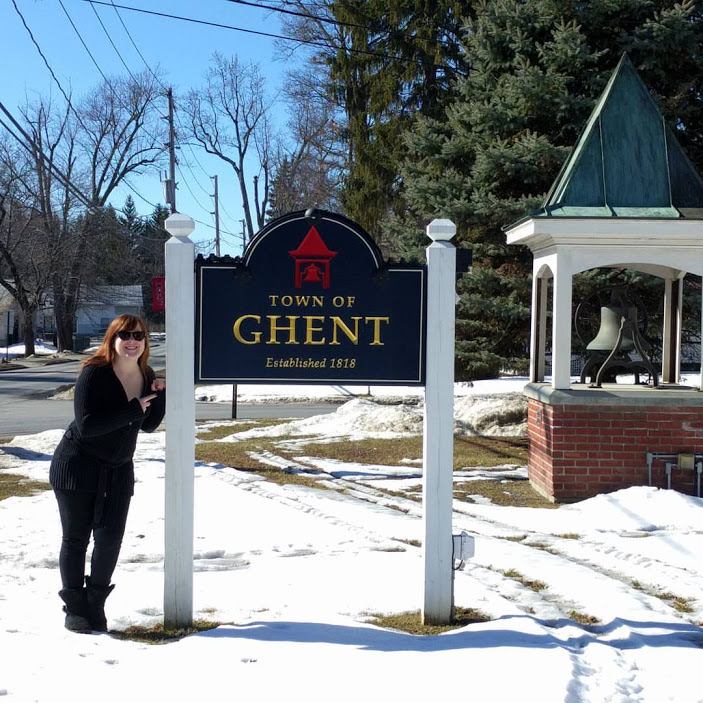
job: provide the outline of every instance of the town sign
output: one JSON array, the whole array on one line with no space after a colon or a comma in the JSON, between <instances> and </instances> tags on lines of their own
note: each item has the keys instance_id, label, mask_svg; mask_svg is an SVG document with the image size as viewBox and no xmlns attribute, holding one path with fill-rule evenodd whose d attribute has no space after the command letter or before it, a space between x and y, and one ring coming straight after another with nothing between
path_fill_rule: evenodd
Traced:
<instances>
[{"instance_id":1,"label":"town sign","mask_svg":"<svg viewBox=\"0 0 703 703\"><path fill-rule=\"evenodd\" d=\"M371 237L357 224L338 214L313 209L288 214L269 223L252 239L240 260L229 257L198 257L196 264L196 383L320 383L420 385L424 384L426 267L421 265L388 265Z\"/></svg>"}]
</instances>

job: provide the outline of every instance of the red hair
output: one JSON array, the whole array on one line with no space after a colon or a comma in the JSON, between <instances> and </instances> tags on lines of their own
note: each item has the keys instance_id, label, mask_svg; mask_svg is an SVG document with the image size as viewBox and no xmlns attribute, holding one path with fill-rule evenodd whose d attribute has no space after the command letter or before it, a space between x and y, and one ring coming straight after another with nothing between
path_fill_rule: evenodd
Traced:
<instances>
[{"instance_id":1,"label":"red hair","mask_svg":"<svg viewBox=\"0 0 703 703\"><path fill-rule=\"evenodd\" d=\"M139 316L128 314L122 314L113 319L108 328L101 344L97 351L91 356L83 362L84 366L90 365L105 366L112 364L116 356L115 347L115 340L119 332L140 330L144 332L145 349L137 361L142 373L146 373L147 364L149 356L150 350L148 331L145 323Z\"/></svg>"}]
</instances>

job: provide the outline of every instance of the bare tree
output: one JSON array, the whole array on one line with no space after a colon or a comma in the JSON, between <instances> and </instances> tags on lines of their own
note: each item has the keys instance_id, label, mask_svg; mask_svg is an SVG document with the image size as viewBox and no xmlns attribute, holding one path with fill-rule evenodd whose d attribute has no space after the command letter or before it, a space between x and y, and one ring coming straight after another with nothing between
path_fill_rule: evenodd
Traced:
<instances>
[{"instance_id":1,"label":"bare tree","mask_svg":"<svg viewBox=\"0 0 703 703\"><path fill-rule=\"evenodd\" d=\"M35 335L34 318L36 311L42 307L59 263L67 254L65 248L69 238L70 221L76 202L66 183L56 178L56 170L60 170L70 178L75 162L73 151L75 144L74 135L70 129L67 106L60 115L49 102L40 99L36 104L24 106L23 114L25 125L31 140L20 146L6 142L0 145L0 283L14 298L22 313L26 356L35 353Z\"/></svg>"},{"instance_id":2,"label":"bare tree","mask_svg":"<svg viewBox=\"0 0 703 703\"><path fill-rule=\"evenodd\" d=\"M75 242L75 253L65 266L55 272L53 284L53 296L56 319L58 346L60 350L71 347L81 281L84 275L93 234L99 229L101 220L100 209L104 207L117 187L131 175L142 173L147 169L156 167L163 153L164 128L156 110L157 101L160 95L159 81L153 73L147 71L126 78L108 79L83 100L76 111L76 154L82 169L81 179L87 188L90 208L74 232Z\"/></svg>"},{"instance_id":3,"label":"bare tree","mask_svg":"<svg viewBox=\"0 0 703 703\"><path fill-rule=\"evenodd\" d=\"M273 218L290 211L313 206L339 211L341 205L338 197L344 173L345 146L341 138L343 115L330 99L320 80L319 70L314 66L308 66L288 75L284 91L290 115L288 126L290 134L288 147L278 149L269 214Z\"/></svg>"},{"instance_id":4,"label":"bare tree","mask_svg":"<svg viewBox=\"0 0 703 703\"><path fill-rule=\"evenodd\" d=\"M348 28L336 21L333 3L327 0L284 0L283 5L294 12L282 16L283 29L288 38L298 42L278 42L278 51L285 60L297 54L299 67L287 74L284 93L290 117L288 124L290 138L285 149L279 150L274 181L270 215L275 216L291 210L314 205L337 211L343 211L340 195L348 169L349 148L344 97L330 74L330 68L339 50L350 42ZM304 63L299 60L301 52L305 57Z\"/></svg>"},{"instance_id":5,"label":"bare tree","mask_svg":"<svg viewBox=\"0 0 703 703\"><path fill-rule=\"evenodd\" d=\"M263 226L268 201L272 168L271 150L274 139L270 122L270 106L265 95L265 80L256 64L242 65L236 56L228 59L216 52L206 75L206 84L200 90L191 90L186 97L185 108L189 119L192 137L209 153L215 155L230 165L236 176L241 194L248 236ZM248 170L255 152L259 161L252 179L255 206L256 222L252 219L252 208L249 193Z\"/></svg>"}]
</instances>

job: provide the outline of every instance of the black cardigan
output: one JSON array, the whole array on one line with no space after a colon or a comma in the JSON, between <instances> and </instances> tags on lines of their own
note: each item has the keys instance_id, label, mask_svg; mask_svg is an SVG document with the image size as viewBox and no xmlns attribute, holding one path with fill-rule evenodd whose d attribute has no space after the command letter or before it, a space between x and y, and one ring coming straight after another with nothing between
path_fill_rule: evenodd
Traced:
<instances>
[{"instance_id":1,"label":"black cardigan","mask_svg":"<svg viewBox=\"0 0 703 703\"><path fill-rule=\"evenodd\" d=\"M110 469L119 471L121 481L133 490L134 477L132 460L139 430L153 432L162 421L165 410L165 392L159 392L144 413L137 397L128 402L123 386L110 365L103 366L89 365L84 367L76 383L74 395L75 420L68 427L54 454L51 464L49 478L52 488L85 491L97 491L101 474ZM150 389L155 376L152 368L148 367L141 396L153 393Z\"/></svg>"}]
</instances>

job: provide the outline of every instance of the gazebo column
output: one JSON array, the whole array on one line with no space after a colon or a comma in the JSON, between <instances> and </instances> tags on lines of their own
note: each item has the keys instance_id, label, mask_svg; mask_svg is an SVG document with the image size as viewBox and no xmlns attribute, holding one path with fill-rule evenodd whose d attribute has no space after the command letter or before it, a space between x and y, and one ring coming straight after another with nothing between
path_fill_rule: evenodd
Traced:
<instances>
[{"instance_id":1,"label":"gazebo column","mask_svg":"<svg viewBox=\"0 0 703 703\"><path fill-rule=\"evenodd\" d=\"M548 281L547 274L539 274L542 267L539 262L535 262L533 271L532 294L531 338L530 361L530 382L543 382L545 374L546 328Z\"/></svg>"},{"instance_id":2,"label":"gazebo column","mask_svg":"<svg viewBox=\"0 0 703 703\"><path fill-rule=\"evenodd\" d=\"M700 338L701 342L700 349L700 372L699 387L699 391L703 391L703 293L701 299L701 303L702 307L701 312L701 334Z\"/></svg>"},{"instance_id":3,"label":"gazebo column","mask_svg":"<svg viewBox=\"0 0 703 703\"><path fill-rule=\"evenodd\" d=\"M552 388L557 389L569 389L571 382L571 333L572 301L572 271L564 264L563 257L559 257L554 267L552 341Z\"/></svg>"},{"instance_id":4,"label":"gazebo column","mask_svg":"<svg viewBox=\"0 0 703 703\"><path fill-rule=\"evenodd\" d=\"M680 378L681 356L682 305L683 299L683 281L681 276L673 279L667 278L665 282L663 329L662 367L662 382L676 384Z\"/></svg>"}]
</instances>

